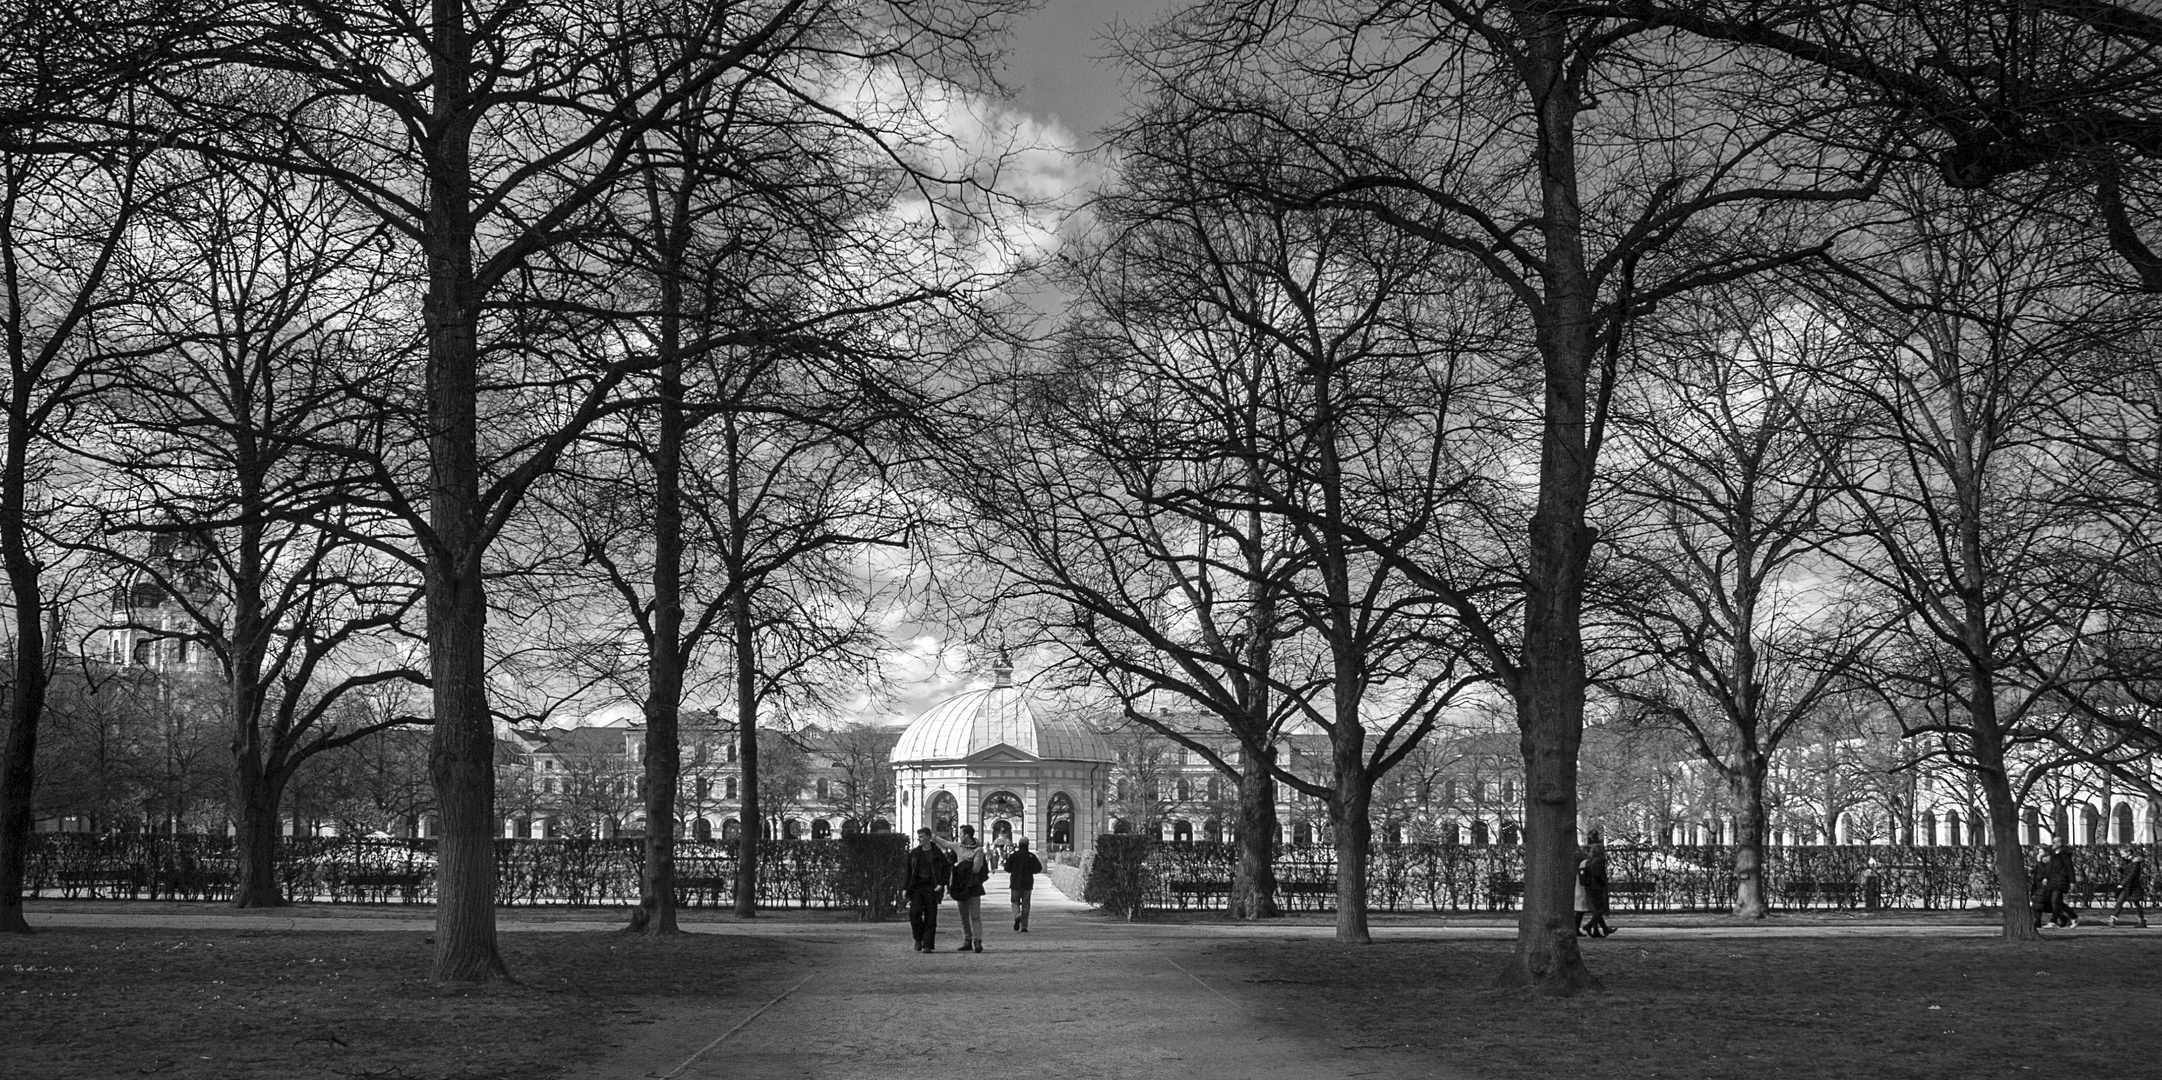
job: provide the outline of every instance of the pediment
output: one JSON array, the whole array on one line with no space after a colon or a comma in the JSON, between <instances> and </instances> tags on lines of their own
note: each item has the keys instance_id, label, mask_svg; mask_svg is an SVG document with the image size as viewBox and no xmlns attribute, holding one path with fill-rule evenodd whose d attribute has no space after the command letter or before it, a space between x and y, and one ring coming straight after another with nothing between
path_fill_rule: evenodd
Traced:
<instances>
[{"instance_id":1,"label":"pediment","mask_svg":"<svg viewBox=\"0 0 2162 1080\"><path fill-rule=\"evenodd\" d=\"M1041 759L1009 744L1001 743L970 755L965 761L974 764L991 764L1004 763L1033 764L1039 762Z\"/></svg>"}]
</instances>

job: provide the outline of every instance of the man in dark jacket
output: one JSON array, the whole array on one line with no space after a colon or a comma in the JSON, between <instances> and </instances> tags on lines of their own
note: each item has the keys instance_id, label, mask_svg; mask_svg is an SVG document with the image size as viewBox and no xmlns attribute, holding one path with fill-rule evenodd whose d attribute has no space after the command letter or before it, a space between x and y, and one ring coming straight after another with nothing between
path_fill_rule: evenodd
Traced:
<instances>
[{"instance_id":1,"label":"man in dark jacket","mask_svg":"<svg viewBox=\"0 0 2162 1080\"><path fill-rule=\"evenodd\" d=\"M2122 846L2120 857L2116 864L2117 882L2114 907L2110 919L2110 925L2114 927L2127 902L2131 903L2138 917L2138 926L2144 928L2148 926L2143 905L2143 888L2144 862L2136 848L2129 844Z\"/></svg>"},{"instance_id":2,"label":"man in dark jacket","mask_svg":"<svg viewBox=\"0 0 2162 1080\"><path fill-rule=\"evenodd\" d=\"M2038 868L2039 896L2035 904L2035 919L2037 927L2041 926L2046 916L2057 927L2078 927L2077 913L2069 906L2068 897L2074 874L2073 858L2069 847L2061 843L2053 846L2042 857Z\"/></svg>"},{"instance_id":3,"label":"man in dark jacket","mask_svg":"<svg viewBox=\"0 0 2162 1080\"><path fill-rule=\"evenodd\" d=\"M908 900L909 918L917 952L935 952L938 911L945 887L950 881L952 864L945 852L936 846L931 829L923 828L917 832L917 845L909 850L906 857L904 887Z\"/></svg>"},{"instance_id":4,"label":"man in dark jacket","mask_svg":"<svg viewBox=\"0 0 2162 1080\"><path fill-rule=\"evenodd\" d=\"M1014 915L1013 927L1016 932L1027 932L1033 886L1033 877L1043 870L1041 862L1029 849L1026 838L1017 841L1016 851L1004 860L1003 868L1009 876L1011 904Z\"/></svg>"}]
</instances>

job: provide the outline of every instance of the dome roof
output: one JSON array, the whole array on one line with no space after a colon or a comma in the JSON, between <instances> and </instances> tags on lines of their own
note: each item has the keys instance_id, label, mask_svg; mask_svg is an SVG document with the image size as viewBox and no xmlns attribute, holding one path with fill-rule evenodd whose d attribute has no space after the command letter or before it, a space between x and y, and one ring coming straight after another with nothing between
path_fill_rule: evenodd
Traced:
<instances>
[{"instance_id":1,"label":"dome roof","mask_svg":"<svg viewBox=\"0 0 2162 1080\"><path fill-rule=\"evenodd\" d=\"M1108 762L1115 758L1101 736L1076 720L1046 718L1031 707L1027 691L1011 683L1005 670L992 688L964 692L927 709L906 728L890 755L894 763L963 760L1004 744L1039 759Z\"/></svg>"}]
</instances>

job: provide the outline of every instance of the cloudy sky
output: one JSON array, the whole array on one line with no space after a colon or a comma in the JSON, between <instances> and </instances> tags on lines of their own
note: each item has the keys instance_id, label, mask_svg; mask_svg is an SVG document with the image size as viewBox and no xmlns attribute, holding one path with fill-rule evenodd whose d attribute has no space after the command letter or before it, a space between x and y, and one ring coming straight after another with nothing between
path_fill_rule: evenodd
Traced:
<instances>
[{"instance_id":1,"label":"cloudy sky","mask_svg":"<svg viewBox=\"0 0 2162 1080\"><path fill-rule=\"evenodd\" d=\"M1040 120L1057 120L1073 135L1083 140L1119 117L1122 88L1114 65L1098 58L1110 50L1101 37L1114 21L1137 27L1152 22L1172 6L1167 0L1047 0L1015 26L1009 47L1007 82L1017 91L1012 106Z\"/></svg>"},{"instance_id":2,"label":"cloudy sky","mask_svg":"<svg viewBox=\"0 0 2162 1080\"><path fill-rule=\"evenodd\" d=\"M1113 25L1144 26L1171 8L1174 0L1045 0L1041 6L1017 23L1009 39L1005 82L1016 94L1010 102L977 106L946 117L947 122L979 124L986 130L960 136L961 143L983 147L1012 139L1041 149L1025 157L1009 182L1045 188L1031 194L1054 195L1053 190L1088 184L1095 172L1061 153L1084 151L1095 144L1094 134L1117 120L1125 102L1116 64L1103 57L1111 50L1104 37ZM964 649L949 646L935 629L911 622L897 610L891 625L895 638L884 660L893 683L891 697L881 700L860 696L835 719L901 723L956 692L990 684L989 672L974 670ZM570 709L555 722L565 724L634 718L638 707L620 700L588 710ZM1024 680L1032 673L1027 657L1017 657L1017 676ZM990 114L963 117L979 108Z\"/></svg>"}]
</instances>

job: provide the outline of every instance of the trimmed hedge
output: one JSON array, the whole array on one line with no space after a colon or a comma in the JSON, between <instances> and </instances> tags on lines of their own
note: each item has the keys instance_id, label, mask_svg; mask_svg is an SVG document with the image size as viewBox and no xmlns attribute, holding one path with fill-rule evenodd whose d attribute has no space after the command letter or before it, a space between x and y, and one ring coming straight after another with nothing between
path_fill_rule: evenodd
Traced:
<instances>
[{"instance_id":1,"label":"trimmed hedge","mask_svg":"<svg viewBox=\"0 0 2162 1080\"><path fill-rule=\"evenodd\" d=\"M231 838L191 835L36 834L26 868L26 895L43 897L208 900L230 900L235 876L235 845ZM762 840L757 902L766 907L855 908L867 920L892 916L903 872L907 838L894 834L870 834L827 840ZM434 902L435 841L343 838L284 838L276 851L276 873L289 902ZM627 906L637 903L643 842L632 838L611 839L497 840L497 903L508 906ZM734 843L678 841L676 865L678 904L690 908L732 906L737 860Z\"/></svg>"},{"instance_id":2,"label":"trimmed hedge","mask_svg":"<svg viewBox=\"0 0 2162 1080\"><path fill-rule=\"evenodd\" d=\"M1160 888L1162 870L1152 864L1152 856L1158 856L1167 846L1158 841L1127 834L1107 834L1099 836L1084 879L1083 901L1118 916L1132 918Z\"/></svg>"}]
</instances>

